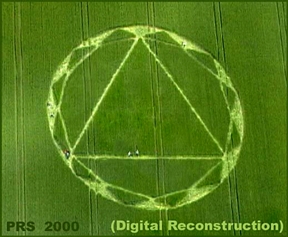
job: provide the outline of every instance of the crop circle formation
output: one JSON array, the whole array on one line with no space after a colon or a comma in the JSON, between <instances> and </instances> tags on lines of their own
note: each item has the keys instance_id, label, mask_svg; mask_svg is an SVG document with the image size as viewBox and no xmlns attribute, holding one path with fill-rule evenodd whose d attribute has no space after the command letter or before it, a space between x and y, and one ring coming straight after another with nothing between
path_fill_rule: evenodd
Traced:
<instances>
[{"instance_id":1,"label":"crop circle formation","mask_svg":"<svg viewBox=\"0 0 288 237\"><path fill-rule=\"evenodd\" d=\"M51 82L47 103L47 115L49 126L53 141L61 157L75 176L86 184L90 189L106 198L124 205L149 210L174 209L189 204L198 200L210 193L223 183L235 166L237 162L241 150L244 133L244 125L242 109L238 94L230 78L217 60L209 53L189 40L174 33L164 29L148 26L129 26L115 28L102 33L95 37L87 39L74 49L72 51L59 66L54 75ZM138 43L143 43L149 53L155 60L157 64L164 72L185 101L211 138L219 148L222 154L219 158L219 163L211 169L199 180L186 189L153 197L117 186L109 183L103 179L95 172L82 162L80 157L75 152L75 150L98 110L110 87L117 78L118 74ZM164 33L174 41L176 46L180 48L185 53L194 52L208 58L212 61L217 73L215 73L206 65L198 65L207 68L207 73L211 73L214 79L219 82L219 88L223 93L223 102L226 105L229 116L229 125L225 147L221 147L193 106L181 88L174 79L172 74L150 47L145 36L160 33ZM133 43L116 72L112 76L102 95L99 100L95 102L95 106L89 118L86 122L75 143L71 144L63 115L61 111L62 102L64 94L69 92L65 90L71 76L77 67L78 67L90 56L104 45L107 38L114 33L119 31L127 32L133 35L132 40ZM201 182L218 167L221 166L221 173L218 182L207 185L201 185ZM76 51L89 48L89 53L85 54L71 67L71 59ZM59 123L63 131L65 142L68 147L63 147L59 141L55 132ZM60 86L61 90L59 98L55 98L55 85ZM232 133L237 134L240 142L235 145L232 140ZM165 159L165 157L142 157L140 156L136 159ZM174 197L178 200L173 203L166 201ZM228 99L227 91L233 95L233 100ZM124 153L122 158L118 156L118 159L127 159ZM89 158L97 160L97 156ZM56 124L57 120L61 122Z\"/></svg>"}]
</instances>

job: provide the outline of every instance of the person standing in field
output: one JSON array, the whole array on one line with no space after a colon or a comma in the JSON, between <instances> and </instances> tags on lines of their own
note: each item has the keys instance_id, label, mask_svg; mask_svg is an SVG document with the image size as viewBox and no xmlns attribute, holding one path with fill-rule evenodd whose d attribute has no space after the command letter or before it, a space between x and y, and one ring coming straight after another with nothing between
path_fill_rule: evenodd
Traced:
<instances>
[{"instance_id":1,"label":"person standing in field","mask_svg":"<svg viewBox=\"0 0 288 237\"><path fill-rule=\"evenodd\" d=\"M69 159L70 155L70 151L66 149L63 151L63 152L66 158Z\"/></svg>"}]
</instances>

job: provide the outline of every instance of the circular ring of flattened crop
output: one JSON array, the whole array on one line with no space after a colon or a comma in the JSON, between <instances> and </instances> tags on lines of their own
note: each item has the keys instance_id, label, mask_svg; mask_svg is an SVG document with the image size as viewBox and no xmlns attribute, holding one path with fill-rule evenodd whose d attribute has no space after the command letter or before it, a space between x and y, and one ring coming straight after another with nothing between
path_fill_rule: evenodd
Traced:
<instances>
[{"instance_id":1,"label":"circular ring of flattened crop","mask_svg":"<svg viewBox=\"0 0 288 237\"><path fill-rule=\"evenodd\" d=\"M129 26L127 27L119 27L105 32L93 38L84 41L69 54L60 65L53 77L50 87L47 104L47 114L49 126L53 141L61 157L75 176L86 184L90 189L108 199L124 205L149 210L174 209L196 201L200 199L217 188L228 176L235 166L237 162L243 142L244 130L243 114L238 94L226 72L217 60L209 53L187 39L167 30L149 26ZM168 77L180 93L182 92L165 66L150 47L146 40L146 36L162 32L166 34L187 54L192 51L207 57L214 63L217 73L215 73L206 66L208 72L213 74L214 78L218 81L223 94L223 99L226 105L230 118L225 148L221 148L217 141L214 141L219 147L222 152L219 163L210 170L209 174L213 173L214 170L221 165L221 176L219 182L207 185L201 185L201 182L207 177L208 173L187 189L165 194L157 197L152 197L116 186L109 183L104 180L96 173L82 163L80 158L74 153L75 149L93 118L101 102L97 103L90 117L87 121L75 144L70 144L69 139L65 125L65 121L61 112L62 101L66 86L73 71L98 49L104 45L104 40L116 31L123 31L134 34L133 43L126 56L120 66L117 70L121 70L121 65L124 64L138 42L143 42L150 54L154 57L160 68L163 69ZM65 151L55 135L56 126L55 122L57 118L61 123L67 146ZM86 48L90 49L88 54L84 54L82 58L72 66L70 64L71 57L75 51ZM59 98L55 99L54 86L59 83L62 77L61 84L61 92ZM236 146L232 142L232 133L237 133L240 141ZM178 201L172 204L166 200L175 196ZM116 71L106 89L110 87L117 75ZM233 101L228 99L227 90L233 94ZM202 124L205 125L199 116L197 117L197 111L193 112ZM189 104L187 97L182 93L182 97ZM146 157L146 159L159 159L159 157ZM74 167L81 167L81 174ZM126 194L129 196L129 200L123 200ZM128 158L123 156L123 160ZM115 193L122 194L117 196ZM181 198L178 198L180 193ZM210 133L208 129L205 130Z\"/></svg>"}]
</instances>

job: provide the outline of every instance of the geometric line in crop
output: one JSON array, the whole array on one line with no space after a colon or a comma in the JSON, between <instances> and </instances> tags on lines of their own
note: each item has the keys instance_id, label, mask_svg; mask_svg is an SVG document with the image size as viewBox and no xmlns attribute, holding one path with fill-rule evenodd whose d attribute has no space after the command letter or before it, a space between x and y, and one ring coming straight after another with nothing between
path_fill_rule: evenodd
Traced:
<instances>
[{"instance_id":1,"label":"geometric line in crop","mask_svg":"<svg viewBox=\"0 0 288 237\"><path fill-rule=\"evenodd\" d=\"M106 198L126 206L131 206L148 210L173 209L195 202L214 190L226 179L235 166L239 157L243 141L244 133L244 124L242 108L238 94L232 83L230 78L217 60L209 53L189 40L170 31L156 27L136 25L137 26L120 27L107 31L83 42L70 53L59 66L52 79L47 102L47 115L52 139L61 157L73 174L92 190ZM126 156L117 156L104 154L92 155L75 153L76 148L95 116L111 87L137 44L142 42L149 52L180 94L204 129L211 139L216 145L221 152L221 155L195 156L183 156L179 155L171 156L162 156L156 157L144 155L137 157L130 158ZM132 191L109 183L104 180L94 171L84 164L85 160L144 160L156 160L154 159L179 160L207 160L216 160L218 163L211 168L196 182L186 189L180 190L155 197ZM62 114L61 109L66 87L69 82L70 77L78 66L80 65L95 52L104 45L114 44L111 42L104 42L110 35L118 31L122 31L131 33L135 36L124 40L133 42L120 64L111 77L108 83L94 107L91 114L85 123L74 144L71 144L67 130L65 119ZM176 43L162 42L173 47L177 47L180 49L202 67L206 69L219 83L219 89L222 91L223 99L226 105L229 116L229 124L225 147L222 147L191 102L177 83L169 70L157 56L155 52L151 49L148 43L151 40L157 41L157 39L152 39L145 36L158 33L164 33ZM200 62L190 53L191 51L205 56L214 63L217 73L216 74L207 66ZM205 180L219 168L221 168L219 182L207 185L205 185ZM71 66L71 58L76 51L85 49L88 52L84 54L80 60ZM64 141L59 141L56 137L56 122L58 118L64 134ZM239 144L232 144L232 134L238 134L240 140ZM59 98L55 97L55 85L60 85L61 90ZM127 194L135 200L128 202L122 198ZM62 149L68 149L70 153L68 160ZM228 99L227 91L233 94L233 101ZM168 201L173 198L178 201L172 203ZM65 142L67 147L62 147Z\"/></svg>"}]
</instances>

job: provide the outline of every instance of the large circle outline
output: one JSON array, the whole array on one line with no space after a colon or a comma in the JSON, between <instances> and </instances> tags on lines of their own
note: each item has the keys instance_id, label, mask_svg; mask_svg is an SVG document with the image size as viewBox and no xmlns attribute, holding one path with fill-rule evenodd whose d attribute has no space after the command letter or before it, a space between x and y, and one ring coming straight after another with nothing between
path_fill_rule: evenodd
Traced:
<instances>
[{"instance_id":1,"label":"large circle outline","mask_svg":"<svg viewBox=\"0 0 288 237\"><path fill-rule=\"evenodd\" d=\"M123 205L150 210L169 209L174 209L194 202L200 199L216 189L229 175L236 165L242 146L244 134L244 121L242 107L240 101L239 96L230 79L223 68L213 55L208 52L189 40L170 31L160 28L149 26L138 25L134 26L119 27L100 33L96 37L90 38L82 42L79 46L75 47L59 66L54 75L50 86L47 104L47 114L50 132L52 136L53 141L56 146L59 153L66 164L71 170L74 175L81 180L91 189L97 194L99 194L111 200ZM128 203L124 200L119 200L109 192L109 188L114 189L135 195L135 193L120 187L115 186L108 183L96 175L93 176L93 171L89 170L91 178L87 179L79 176L73 167L73 160L78 158L71 154L71 159L68 159L63 152L63 149L58 143L54 137L54 130L56 117L59 116L59 112L61 108L61 103L57 104L53 91L53 87L61 78L65 76L62 86L61 95L63 96L70 76L73 72L85 59L93 54L96 50L102 46L103 41L113 33L120 30L129 32L140 38L145 36L148 34L154 34L160 32L165 32L182 47L184 41L186 49L195 51L206 55L213 60L218 72L218 76L217 78L222 86L228 88L234 93L235 99L232 105L229 104L228 99L224 95L224 99L228 107L230 106L230 115L229 128L236 127L236 131L239 135L240 139L240 144L234 148L232 145L232 141L228 142L229 136L231 140L231 134L227 133L227 143L229 143L222 158L222 164L221 181L218 183L207 187L203 187L201 189L192 186L186 190L187 194L177 205L173 206L168 205L158 200L162 198L164 200L169 196L174 194L167 194L156 197L149 197L146 201L142 201L138 203ZM85 48L93 48L91 53L73 69L69 69L69 63L73 52ZM146 195L139 194L140 197L146 198ZM194 193L198 193L198 195L191 195Z\"/></svg>"}]
</instances>

